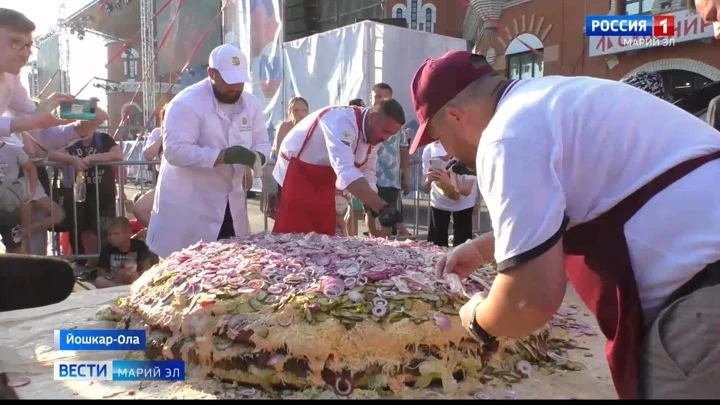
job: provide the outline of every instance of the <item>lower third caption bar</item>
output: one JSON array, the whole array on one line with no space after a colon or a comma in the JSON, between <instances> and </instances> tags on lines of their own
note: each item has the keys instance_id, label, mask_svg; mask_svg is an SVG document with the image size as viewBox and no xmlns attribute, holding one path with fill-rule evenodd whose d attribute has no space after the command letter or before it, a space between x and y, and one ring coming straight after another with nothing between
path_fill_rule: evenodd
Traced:
<instances>
[{"instance_id":1,"label":"lower third caption bar","mask_svg":"<svg viewBox=\"0 0 720 405\"><path fill-rule=\"evenodd\" d=\"M185 381L185 363L181 360L153 361L121 360L111 361L55 361L54 366L54 380L85 381Z\"/></svg>"},{"instance_id":2,"label":"lower third caption bar","mask_svg":"<svg viewBox=\"0 0 720 405\"><path fill-rule=\"evenodd\" d=\"M134 351L144 351L146 346L146 330L54 330L54 340L56 350L81 351L129 350Z\"/></svg>"}]
</instances>

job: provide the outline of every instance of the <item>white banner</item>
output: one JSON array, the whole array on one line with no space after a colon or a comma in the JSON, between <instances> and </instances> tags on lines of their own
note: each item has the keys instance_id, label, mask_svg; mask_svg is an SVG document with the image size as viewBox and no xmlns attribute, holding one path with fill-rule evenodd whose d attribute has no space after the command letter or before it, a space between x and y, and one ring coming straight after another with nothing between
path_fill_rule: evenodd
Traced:
<instances>
[{"instance_id":1,"label":"white banner","mask_svg":"<svg viewBox=\"0 0 720 405\"><path fill-rule=\"evenodd\" d=\"M228 3L223 14L224 30L224 42L237 46L248 58L250 65L250 71L252 83L244 89L258 97L263 105L269 133L272 139L278 122L284 118L284 112L281 87L282 81L283 63L282 58L283 20L284 0L227 0Z\"/></svg>"},{"instance_id":2,"label":"white banner","mask_svg":"<svg viewBox=\"0 0 720 405\"><path fill-rule=\"evenodd\" d=\"M714 37L714 32L712 23L704 23L697 13L688 11L680 11L662 15L674 16L675 20L675 32L674 43L664 38L624 36L597 36L589 37L589 53L589 57L613 54L635 50L651 48L661 46L667 46L672 44Z\"/></svg>"},{"instance_id":3,"label":"white banner","mask_svg":"<svg viewBox=\"0 0 720 405\"><path fill-rule=\"evenodd\" d=\"M393 95L403 106L408 121L415 119L410 96L410 83L418 67L428 58L440 56L451 50L467 50L467 42L461 39L367 21L363 21L352 25L293 41L284 43L285 66L283 88L285 101L294 96L301 96L307 100L312 111L331 105L346 105L351 99L362 98L367 105L371 104L370 95L373 84L380 82L388 83L393 89Z\"/></svg>"}]
</instances>

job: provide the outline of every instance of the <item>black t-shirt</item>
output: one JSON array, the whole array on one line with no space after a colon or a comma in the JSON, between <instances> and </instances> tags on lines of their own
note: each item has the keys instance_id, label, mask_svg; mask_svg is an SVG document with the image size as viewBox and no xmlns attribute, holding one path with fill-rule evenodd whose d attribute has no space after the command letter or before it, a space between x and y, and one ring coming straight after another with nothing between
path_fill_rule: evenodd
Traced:
<instances>
[{"instance_id":1,"label":"black t-shirt","mask_svg":"<svg viewBox=\"0 0 720 405\"><path fill-rule=\"evenodd\" d=\"M95 203L95 188L99 183L99 204L101 207L106 206L114 206L116 194L114 167L105 165L97 165L97 177L95 166L90 166L85 170L86 188L86 200ZM114 139L106 133L95 132L91 144L87 147L83 142L83 140L79 140L69 145L66 149L70 155L82 158L91 155L105 153L109 152L111 148L117 145Z\"/></svg>"},{"instance_id":2,"label":"black t-shirt","mask_svg":"<svg viewBox=\"0 0 720 405\"><path fill-rule=\"evenodd\" d=\"M133 265L137 266L138 271L143 272L139 265L144 261L151 260L151 252L143 240L131 239L130 248L127 252L123 252L111 245L106 245L100 253L98 261L98 266L114 274L125 265Z\"/></svg>"}]
</instances>

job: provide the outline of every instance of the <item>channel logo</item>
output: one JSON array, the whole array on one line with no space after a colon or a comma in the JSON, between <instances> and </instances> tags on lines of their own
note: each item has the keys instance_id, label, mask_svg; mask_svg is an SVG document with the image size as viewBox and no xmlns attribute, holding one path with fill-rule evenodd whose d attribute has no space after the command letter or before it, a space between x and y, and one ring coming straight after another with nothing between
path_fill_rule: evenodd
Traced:
<instances>
[{"instance_id":1,"label":"channel logo","mask_svg":"<svg viewBox=\"0 0 720 405\"><path fill-rule=\"evenodd\" d=\"M111 361L55 361L54 366L54 379L66 381L185 381L185 363L181 360L153 361L119 360Z\"/></svg>"},{"instance_id":2,"label":"channel logo","mask_svg":"<svg viewBox=\"0 0 720 405\"><path fill-rule=\"evenodd\" d=\"M586 36L627 36L646 37L667 38L675 36L675 16L671 15L658 15L654 16L646 15L634 15L630 16L626 15L610 16L586 16Z\"/></svg>"}]
</instances>

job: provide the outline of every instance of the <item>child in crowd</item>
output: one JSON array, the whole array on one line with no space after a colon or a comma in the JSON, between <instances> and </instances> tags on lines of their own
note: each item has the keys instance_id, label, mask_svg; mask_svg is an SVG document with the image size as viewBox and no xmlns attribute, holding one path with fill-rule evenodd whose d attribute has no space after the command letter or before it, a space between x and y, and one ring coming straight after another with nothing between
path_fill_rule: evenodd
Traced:
<instances>
[{"instance_id":1,"label":"child in crowd","mask_svg":"<svg viewBox=\"0 0 720 405\"><path fill-rule=\"evenodd\" d=\"M98 262L98 273L94 283L97 288L104 288L132 284L142 273L150 268L152 264L151 252L143 240L132 239L132 232L130 222L126 217L115 217L109 221L106 231L108 244L101 251Z\"/></svg>"},{"instance_id":2,"label":"child in crowd","mask_svg":"<svg viewBox=\"0 0 720 405\"><path fill-rule=\"evenodd\" d=\"M25 253L29 243L27 236L31 212L29 203L38 190L39 183L36 168L22 148L0 140L0 235L8 253Z\"/></svg>"},{"instance_id":3,"label":"child in crowd","mask_svg":"<svg viewBox=\"0 0 720 405\"><path fill-rule=\"evenodd\" d=\"M145 240L147 229L143 223L136 217L132 219L131 218L130 222L132 238L135 239ZM135 214L136 205L141 198L146 194L152 191L152 190L145 193L140 191L136 193L133 198L133 214Z\"/></svg>"},{"instance_id":4,"label":"child in crowd","mask_svg":"<svg viewBox=\"0 0 720 405\"><path fill-rule=\"evenodd\" d=\"M27 232L31 235L41 232L46 232L54 226L60 224L64 219L66 215L65 211L47 195L48 191L41 186L39 186L35 195L30 196L32 212L41 212L44 216L43 220L33 222ZM80 159L70 156L58 151L50 150L45 150L27 133L23 132L14 134L9 139L24 150L31 160L40 161L46 159L49 161L68 164L80 170L86 169L84 165ZM36 166L37 171L46 170L41 166ZM30 216L34 218L35 214Z\"/></svg>"}]
</instances>

